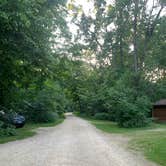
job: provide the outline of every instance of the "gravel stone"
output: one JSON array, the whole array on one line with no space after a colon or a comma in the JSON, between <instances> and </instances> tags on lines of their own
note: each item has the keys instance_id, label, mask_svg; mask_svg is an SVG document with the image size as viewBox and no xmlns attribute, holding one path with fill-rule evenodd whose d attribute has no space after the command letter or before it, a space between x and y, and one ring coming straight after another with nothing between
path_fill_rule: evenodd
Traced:
<instances>
[{"instance_id":1,"label":"gravel stone","mask_svg":"<svg viewBox=\"0 0 166 166\"><path fill-rule=\"evenodd\" d=\"M141 155L133 152L127 149L124 145L127 144L126 138L124 137L111 134L106 134L96 128L88 122L84 120L67 113L67 117L63 123L55 127L43 128L38 128L38 134L32 137L22 140L15 141L0 145L0 166L157 166L153 163L148 161Z\"/></svg>"}]
</instances>

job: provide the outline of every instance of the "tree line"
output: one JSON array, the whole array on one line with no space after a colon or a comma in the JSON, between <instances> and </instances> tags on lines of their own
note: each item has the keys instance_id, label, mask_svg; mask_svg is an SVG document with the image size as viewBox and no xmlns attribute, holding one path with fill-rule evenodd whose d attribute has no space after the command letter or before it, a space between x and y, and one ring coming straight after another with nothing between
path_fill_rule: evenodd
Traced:
<instances>
[{"instance_id":1,"label":"tree line","mask_svg":"<svg viewBox=\"0 0 166 166\"><path fill-rule=\"evenodd\" d=\"M81 56L90 59L85 66L84 72L80 67L79 76L76 78L77 82L77 86L75 90L77 109L81 114L99 119L103 119L115 121L122 127L139 127L147 125L152 120L151 117L152 105L155 101L165 97L166 93L165 89L166 87L166 58L165 53L166 47L165 43L166 25L165 8L166 2L161 0L157 1L141 0L117 0L111 3L105 0L94 0L89 13L85 13L81 5L76 5L72 0L69 4L69 8L73 16L72 23L76 25L78 29L77 37L75 39L75 44L80 47Z\"/></svg>"},{"instance_id":2,"label":"tree line","mask_svg":"<svg viewBox=\"0 0 166 166\"><path fill-rule=\"evenodd\" d=\"M51 122L56 120L63 115L64 110L68 102L65 94L65 90L62 84L61 78L64 73L65 75L65 70L60 71L63 68L65 59L61 58L64 51L60 50L59 44L62 39L66 41L70 39L70 35L68 31L65 18L66 16L65 1L47 0L15 0L11 1L1 0L0 3L0 112L0 135L13 135L13 126L10 122L11 118L17 114L25 115L26 121L30 121L35 123L42 122Z\"/></svg>"}]
</instances>

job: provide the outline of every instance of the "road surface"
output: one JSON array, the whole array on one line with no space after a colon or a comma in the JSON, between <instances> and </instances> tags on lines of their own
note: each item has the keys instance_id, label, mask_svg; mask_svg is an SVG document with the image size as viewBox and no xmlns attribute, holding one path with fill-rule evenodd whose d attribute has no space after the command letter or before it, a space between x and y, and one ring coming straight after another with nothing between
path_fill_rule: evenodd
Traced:
<instances>
[{"instance_id":1,"label":"road surface","mask_svg":"<svg viewBox=\"0 0 166 166\"><path fill-rule=\"evenodd\" d=\"M0 166L154 166L156 165L146 160L140 155L131 152L125 148L125 138L104 133L98 130L88 122L84 120L74 116L68 115L65 121L61 124L57 126L48 128L42 128L38 129L38 134L30 138L25 139L4 144L0 145Z\"/></svg>"}]
</instances>

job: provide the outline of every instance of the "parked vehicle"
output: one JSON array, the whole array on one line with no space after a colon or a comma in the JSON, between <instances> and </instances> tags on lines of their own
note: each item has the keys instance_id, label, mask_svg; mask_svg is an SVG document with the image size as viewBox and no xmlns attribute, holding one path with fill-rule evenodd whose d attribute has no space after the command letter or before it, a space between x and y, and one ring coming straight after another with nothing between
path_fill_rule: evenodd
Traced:
<instances>
[{"instance_id":1,"label":"parked vehicle","mask_svg":"<svg viewBox=\"0 0 166 166\"><path fill-rule=\"evenodd\" d=\"M12 119L12 123L16 128L20 128L24 126L25 124L25 117L21 115L17 115L19 114L15 115Z\"/></svg>"},{"instance_id":2,"label":"parked vehicle","mask_svg":"<svg viewBox=\"0 0 166 166\"><path fill-rule=\"evenodd\" d=\"M20 115L16 113L5 113L4 111L0 111L0 120L4 122L4 127L10 125L10 124L15 126L16 128L20 128L24 126L25 125L25 121L26 121L24 116Z\"/></svg>"}]
</instances>

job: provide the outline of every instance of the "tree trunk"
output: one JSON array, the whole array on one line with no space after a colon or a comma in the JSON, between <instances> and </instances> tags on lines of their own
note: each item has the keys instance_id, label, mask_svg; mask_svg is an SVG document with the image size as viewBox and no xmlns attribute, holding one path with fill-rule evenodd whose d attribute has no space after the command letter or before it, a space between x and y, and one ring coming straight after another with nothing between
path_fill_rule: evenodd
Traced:
<instances>
[{"instance_id":1,"label":"tree trunk","mask_svg":"<svg viewBox=\"0 0 166 166\"><path fill-rule=\"evenodd\" d=\"M133 31L134 29L133 39L134 53L134 71L137 72L138 72L138 51L137 48L138 50L137 45L137 23L138 19L137 21L138 13L138 6L139 0L134 0L134 16Z\"/></svg>"},{"instance_id":2,"label":"tree trunk","mask_svg":"<svg viewBox=\"0 0 166 166\"><path fill-rule=\"evenodd\" d=\"M119 42L120 56L120 62L121 68L122 70L124 65L123 60L123 49L122 36L122 26L123 26L121 22L120 24L120 33L119 40L120 44ZM120 18L123 19L122 11L120 11Z\"/></svg>"}]
</instances>

